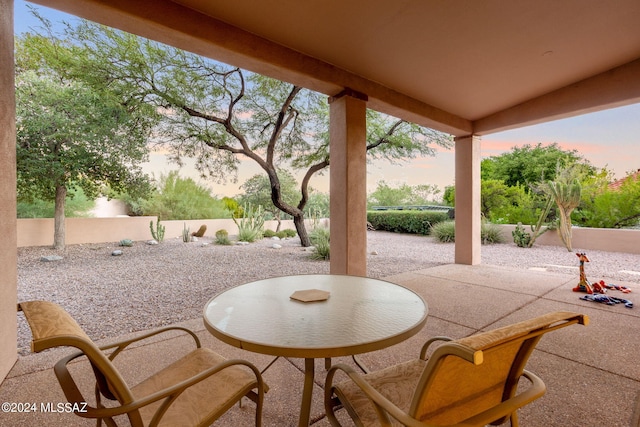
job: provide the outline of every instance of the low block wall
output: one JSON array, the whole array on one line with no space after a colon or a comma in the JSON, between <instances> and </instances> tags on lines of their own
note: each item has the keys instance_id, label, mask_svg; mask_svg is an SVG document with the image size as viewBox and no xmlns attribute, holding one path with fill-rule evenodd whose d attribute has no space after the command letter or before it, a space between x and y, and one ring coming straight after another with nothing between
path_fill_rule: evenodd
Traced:
<instances>
[{"instance_id":1,"label":"low block wall","mask_svg":"<svg viewBox=\"0 0 640 427\"><path fill-rule=\"evenodd\" d=\"M572 246L575 251L586 250L598 250L612 252L619 252L640 254L640 230L632 229L616 229L588 228L572 227ZM556 230L549 230L538 237L533 245L541 245L564 246ZM513 238L511 233L515 229L515 225L500 225L503 231L503 236L506 242L512 242ZM525 225L525 231L531 233L530 227Z\"/></svg>"},{"instance_id":2,"label":"low block wall","mask_svg":"<svg viewBox=\"0 0 640 427\"><path fill-rule=\"evenodd\" d=\"M156 226L157 216L145 216L143 217L84 218L67 218L65 226L66 230L66 236L65 240L67 245L89 243L97 243L118 242L123 239L130 239L134 241L144 241L152 239L149 225L152 220ZM38 219L17 219L17 247L40 246L53 246L54 220L50 218L42 218ZM177 238L182 236L182 232L185 225L193 232L197 231L201 225L207 225L207 230L205 236L214 236L216 231L224 228L231 235L236 235L239 231L232 219L217 219L215 220L192 220L164 221L160 222L165 226L165 239ZM265 229L277 230L277 221L265 221ZM281 221L281 229L291 228L295 229L292 220Z\"/></svg>"},{"instance_id":3,"label":"low block wall","mask_svg":"<svg viewBox=\"0 0 640 427\"><path fill-rule=\"evenodd\" d=\"M66 218L66 244L100 243L117 242L126 238L136 241L146 241L152 238L149 226L150 221L156 224L157 218L153 216L144 217L84 218ZM598 250L640 254L640 230L585 228L574 227L572 231L573 237L572 241L574 250ZM17 219L17 247L38 246L53 246L54 219ZM238 229L232 219L217 219L215 220L181 220L160 222L165 226L165 239L180 238L185 224L193 232L197 231L202 224L207 226L206 236L214 236L217 230L224 229L231 235L238 234ZM555 230L550 230L539 236L534 244L538 245L564 246ZM511 232L515 229L515 225L500 225L505 242L513 242ZM295 228L291 220L281 221L281 229ZM277 221L265 221L265 229L276 230ZM530 231L529 226L525 226L526 230ZM310 220L306 225L310 226Z\"/></svg>"}]
</instances>

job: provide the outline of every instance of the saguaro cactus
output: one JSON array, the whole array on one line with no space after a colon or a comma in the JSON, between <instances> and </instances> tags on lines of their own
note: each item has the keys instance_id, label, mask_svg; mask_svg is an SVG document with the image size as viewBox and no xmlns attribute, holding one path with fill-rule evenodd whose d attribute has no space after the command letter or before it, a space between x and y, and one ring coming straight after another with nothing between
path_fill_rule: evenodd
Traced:
<instances>
[{"instance_id":1,"label":"saguaro cactus","mask_svg":"<svg viewBox=\"0 0 640 427\"><path fill-rule=\"evenodd\" d=\"M572 225L570 216L573 210L579 205L581 197L581 184L576 178L566 183L561 180L547 182L547 189L558 207L559 219L560 221L558 229L559 234L568 251L572 251L572 233L571 229Z\"/></svg>"}]
</instances>

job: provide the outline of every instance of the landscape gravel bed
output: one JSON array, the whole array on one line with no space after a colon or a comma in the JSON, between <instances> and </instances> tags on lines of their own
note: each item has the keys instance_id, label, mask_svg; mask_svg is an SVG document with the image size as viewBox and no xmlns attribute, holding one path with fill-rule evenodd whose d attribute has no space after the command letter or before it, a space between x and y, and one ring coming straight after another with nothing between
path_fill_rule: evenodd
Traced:
<instances>
[{"instance_id":1,"label":"landscape gravel bed","mask_svg":"<svg viewBox=\"0 0 640 427\"><path fill-rule=\"evenodd\" d=\"M206 236L195 242L185 243L180 239L169 239L158 245L149 245L145 242L135 242L132 247L119 247L117 243L70 245L60 253L48 247L18 248L18 301L40 299L53 301L62 305L73 315L93 339L118 336L200 317L204 305L212 296L229 287L255 280L283 275L329 273L329 262L310 259L310 248L302 248L298 238L277 241L266 239L246 245L220 246ZM437 242L433 237L368 231L368 275L377 278L454 262L454 244ZM482 245L482 264L524 269L534 269L578 275L578 258L563 247L545 246L519 248L512 243ZM640 255L589 250L587 254L591 261L586 267L590 281L601 280L640 283ZM18 327L18 345L21 355L29 352L30 331L21 315ZM41 257L60 254L62 261L42 262ZM112 256L113 250L122 250L122 256Z\"/></svg>"}]
</instances>

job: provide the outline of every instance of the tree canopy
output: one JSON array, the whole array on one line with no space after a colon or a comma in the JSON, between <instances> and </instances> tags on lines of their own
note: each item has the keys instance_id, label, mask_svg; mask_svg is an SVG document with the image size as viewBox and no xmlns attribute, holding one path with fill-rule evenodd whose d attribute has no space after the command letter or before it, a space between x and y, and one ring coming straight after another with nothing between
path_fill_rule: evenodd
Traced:
<instances>
[{"instance_id":1,"label":"tree canopy","mask_svg":"<svg viewBox=\"0 0 640 427\"><path fill-rule=\"evenodd\" d=\"M509 151L497 156L493 156L482 160L481 165L481 178L487 180L500 180L510 187L520 184L528 187L534 185L554 179L558 168L562 169L579 164L585 175L595 174L595 168L575 150L564 150L556 143L545 145L539 143L534 146L528 144L521 146L515 146Z\"/></svg>"},{"instance_id":2,"label":"tree canopy","mask_svg":"<svg viewBox=\"0 0 640 427\"><path fill-rule=\"evenodd\" d=\"M383 180L378 182L375 190L368 195L368 205L391 206L424 205L437 203L434 199L440 192L436 185L426 184L411 186L407 184L403 184L396 186L392 186Z\"/></svg>"},{"instance_id":3,"label":"tree canopy","mask_svg":"<svg viewBox=\"0 0 640 427\"><path fill-rule=\"evenodd\" d=\"M199 172L220 182L236 178L240 155L255 162L266 172L271 188L271 201L276 208L292 216L303 245L310 244L304 224L304 209L309 199L309 182L314 174L319 173L329 166L328 107L326 97L299 87L232 67L180 50L99 25L83 21L74 27L69 25L60 37L74 40L82 53L78 58L77 74L89 82L104 82L110 89L134 101L147 103L161 113L162 121L156 132L156 139L169 147L172 159L179 163L183 157L195 157ZM372 158L395 160L421 155L433 155L435 145L450 146L452 140L449 136L400 120L369 111L367 148ZM281 171L287 169L303 171L297 200L293 201L284 196Z\"/></svg>"},{"instance_id":4,"label":"tree canopy","mask_svg":"<svg viewBox=\"0 0 640 427\"><path fill-rule=\"evenodd\" d=\"M28 34L16 39L16 118L18 198L22 200L55 200L54 247L64 248L64 205L68 190L80 187L89 198L94 197L105 186L131 193L145 194L150 188L148 180L139 165L146 160L148 152L146 141L156 121L156 114L146 106L133 104L108 89L106 85L90 84L74 76L77 57L83 50L63 40L37 35Z\"/></svg>"}]
</instances>

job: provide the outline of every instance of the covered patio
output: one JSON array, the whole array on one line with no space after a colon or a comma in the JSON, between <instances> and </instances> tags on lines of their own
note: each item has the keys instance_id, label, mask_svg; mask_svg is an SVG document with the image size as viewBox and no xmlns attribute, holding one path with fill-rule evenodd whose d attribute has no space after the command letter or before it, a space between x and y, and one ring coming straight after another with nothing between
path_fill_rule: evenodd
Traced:
<instances>
[{"instance_id":1,"label":"covered patio","mask_svg":"<svg viewBox=\"0 0 640 427\"><path fill-rule=\"evenodd\" d=\"M517 2L434 1L304 2L208 2L196 0L158 1L37 0L37 3L198 53L214 59L315 90L331 98L331 273L361 275L366 274L366 169L365 112L368 107L455 136L456 230L455 266L424 272L420 270L389 279L405 285L428 289L429 319L425 334L467 335L478 329L573 304L553 292L569 278L558 277L533 290L525 277L516 277L504 270L480 266L480 136L501 131L640 102L640 3L635 0L620 0L614 4L592 0ZM550 425L546 420L567 417L561 425L628 425L638 387L635 341L628 341L638 323L633 312L592 306L592 327L574 328L543 343L543 351L535 353L534 366L554 390L538 408L532 425ZM0 378L6 377L16 360L16 243L15 111L13 56L13 0L0 0L0 230L5 239L0 254L3 276L0 288ZM16 374L28 360L21 360L1 389L16 401L29 396L19 384L28 378ZM572 361L572 375L558 377L543 375L559 360ZM409 358L416 345L413 339L392 351L399 358ZM496 293L518 294L514 307L501 302ZM462 290L455 298L438 294L439 286ZM628 325L627 334L613 335L609 325ZM270 410L277 414L273 425L280 425L277 417L292 412L285 407ZM375 368L387 364L386 356L369 364ZM470 298L465 286L482 289ZM285 364L277 369L295 369L293 364ZM600 414L606 422L592 422ZM585 381L585 370L594 376Z\"/></svg>"},{"instance_id":2,"label":"covered patio","mask_svg":"<svg viewBox=\"0 0 640 427\"><path fill-rule=\"evenodd\" d=\"M581 426L640 427L640 366L636 360L640 347L640 342L633 338L640 334L639 312L635 309L584 302L571 290L576 280L575 274L535 272L485 265L473 266L450 264L405 273L384 278L408 287L421 295L429 305L429 314L426 326L417 335L402 343L387 349L361 355L362 359L373 371L417 357L420 346L431 336L444 335L457 338L512 323L556 310L566 310L587 314L592 321L587 327L576 325L544 336L527 367L543 379L548 388L546 395L519 411L521 425L550 427ZM65 402L64 397L50 366L70 351L62 349L21 357L0 388L0 401L31 402ZM263 426L297 426L304 373L304 359L281 358L263 374L270 388L265 397ZM164 365L167 357L184 353L185 338L172 338L154 346L127 350L121 357L125 375L138 378L147 372L133 372L125 366L143 356L148 362L145 366L152 372ZM38 425L57 426L89 426L95 423L70 414L40 413L0 414L0 424L17 427ZM243 351L217 340L204 328L202 319L194 319L181 324L197 331L205 346L212 348L226 357L247 359L263 370L274 357ZM317 360L311 420L314 426L329 426L323 408L324 364ZM235 406L214 425L232 427L253 425L254 404L246 399L242 407ZM632 296L640 292L638 283L619 283L632 289ZM349 358L340 358L333 361L353 364Z\"/></svg>"}]
</instances>

